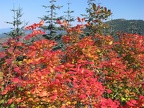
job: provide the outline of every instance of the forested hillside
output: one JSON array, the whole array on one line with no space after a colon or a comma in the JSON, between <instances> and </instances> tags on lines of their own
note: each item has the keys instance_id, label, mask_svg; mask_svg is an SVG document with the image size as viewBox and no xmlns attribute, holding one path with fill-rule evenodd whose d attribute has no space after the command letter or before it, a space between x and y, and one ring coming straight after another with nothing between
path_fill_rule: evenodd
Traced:
<instances>
[{"instance_id":1,"label":"forested hillside","mask_svg":"<svg viewBox=\"0 0 144 108\"><path fill-rule=\"evenodd\" d=\"M135 33L139 34L144 35L144 21L142 20L132 20L120 19L116 19L114 20L109 21L106 23L109 23L111 28L111 32L115 32L113 33L120 31L120 32Z\"/></svg>"}]
</instances>

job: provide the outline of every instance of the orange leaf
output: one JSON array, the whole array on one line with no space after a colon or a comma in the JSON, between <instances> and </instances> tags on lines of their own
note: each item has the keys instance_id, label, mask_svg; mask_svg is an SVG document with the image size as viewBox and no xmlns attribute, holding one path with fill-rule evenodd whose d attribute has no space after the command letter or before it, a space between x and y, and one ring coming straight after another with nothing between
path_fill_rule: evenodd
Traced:
<instances>
[{"instance_id":1,"label":"orange leaf","mask_svg":"<svg viewBox=\"0 0 144 108\"><path fill-rule=\"evenodd\" d=\"M91 25L90 22L87 22L86 26L90 26Z\"/></svg>"},{"instance_id":2,"label":"orange leaf","mask_svg":"<svg viewBox=\"0 0 144 108\"><path fill-rule=\"evenodd\" d=\"M64 27L68 26L67 25L67 21L65 19L63 22Z\"/></svg>"},{"instance_id":3,"label":"orange leaf","mask_svg":"<svg viewBox=\"0 0 144 108\"><path fill-rule=\"evenodd\" d=\"M44 24L44 20L42 20L39 22L39 26L42 26Z\"/></svg>"},{"instance_id":4,"label":"orange leaf","mask_svg":"<svg viewBox=\"0 0 144 108\"><path fill-rule=\"evenodd\" d=\"M46 91L42 91L40 94L41 97L47 96L48 94Z\"/></svg>"}]
</instances>

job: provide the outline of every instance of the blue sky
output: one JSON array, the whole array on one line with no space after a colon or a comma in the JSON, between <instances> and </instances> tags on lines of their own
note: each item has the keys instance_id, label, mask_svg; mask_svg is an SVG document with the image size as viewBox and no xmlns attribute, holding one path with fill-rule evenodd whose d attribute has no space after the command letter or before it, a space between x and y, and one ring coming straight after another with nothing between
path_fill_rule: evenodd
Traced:
<instances>
[{"instance_id":1,"label":"blue sky","mask_svg":"<svg viewBox=\"0 0 144 108\"><path fill-rule=\"evenodd\" d=\"M11 27L10 25L5 23L5 22L14 20L13 19L13 12L9 10L13 9L13 7L16 9L20 7L23 9L23 15L21 19L22 21L29 22L29 24L32 24L40 21L41 20L37 17L43 17L43 15L47 15L46 10L44 7L41 6L44 5L49 6L50 5L49 1L51 0L0 0L0 29L2 28L6 28ZM122 18L129 19L139 19L144 20L144 0L96 0L96 3L102 3L99 5L104 6L111 10L112 12L113 13L111 18L114 19ZM70 10L72 10L75 12L71 14L71 15L75 17L75 18L85 13L85 9L87 6L87 0L69 0L71 4L70 5ZM59 10L57 10L58 15L64 15L64 11L67 11L67 4L68 0L57 0L56 4L64 7Z\"/></svg>"}]
</instances>

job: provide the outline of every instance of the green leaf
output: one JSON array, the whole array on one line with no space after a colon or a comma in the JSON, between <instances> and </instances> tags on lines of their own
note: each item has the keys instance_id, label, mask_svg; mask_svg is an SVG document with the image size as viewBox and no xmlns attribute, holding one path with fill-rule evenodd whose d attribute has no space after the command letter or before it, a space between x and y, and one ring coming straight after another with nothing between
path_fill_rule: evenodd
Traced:
<instances>
[{"instance_id":1,"label":"green leaf","mask_svg":"<svg viewBox=\"0 0 144 108\"><path fill-rule=\"evenodd\" d=\"M3 104L5 102L3 98L1 101L0 99L0 104Z\"/></svg>"},{"instance_id":2,"label":"green leaf","mask_svg":"<svg viewBox=\"0 0 144 108\"><path fill-rule=\"evenodd\" d=\"M15 106L16 105L12 104L11 103L10 108L15 108Z\"/></svg>"}]
</instances>

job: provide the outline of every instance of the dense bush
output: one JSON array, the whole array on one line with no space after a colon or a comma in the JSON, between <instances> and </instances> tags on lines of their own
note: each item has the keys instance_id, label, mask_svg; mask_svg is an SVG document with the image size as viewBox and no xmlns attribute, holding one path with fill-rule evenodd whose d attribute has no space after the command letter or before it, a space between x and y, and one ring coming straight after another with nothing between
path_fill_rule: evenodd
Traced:
<instances>
[{"instance_id":1,"label":"dense bush","mask_svg":"<svg viewBox=\"0 0 144 108\"><path fill-rule=\"evenodd\" d=\"M43 20L30 26L26 27L26 30L32 30L32 33L28 35L24 38L19 37L11 38L5 43L1 46L5 49L0 53L0 106L3 108L72 108L140 108L144 107L144 47L144 37L137 34L117 34L119 39L114 40L112 36L108 35L106 36L96 31L96 26L104 27L100 25L93 25L94 22L85 22L85 18L78 18L78 22L82 23L74 27L70 27L66 20L63 21L57 20L57 23L61 25L67 31L66 35L62 36L62 41L64 45L63 49L53 50L54 46L58 44L52 40L43 39L32 41L35 36L44 34L44 32L37 28L42 26L44 22ZM93 32L88 36L80 37L85 27L92 28ZM97 11L101 8L93 5L94 10ZM110 11L107 13L107 9L103 8L102 7L108 15ZM99 28L102 33L101 28Z\"/></svg>"}]
</instances>

